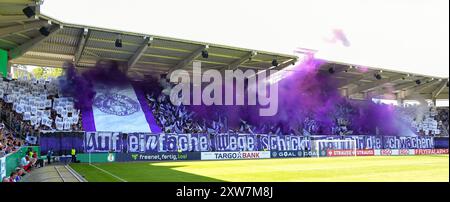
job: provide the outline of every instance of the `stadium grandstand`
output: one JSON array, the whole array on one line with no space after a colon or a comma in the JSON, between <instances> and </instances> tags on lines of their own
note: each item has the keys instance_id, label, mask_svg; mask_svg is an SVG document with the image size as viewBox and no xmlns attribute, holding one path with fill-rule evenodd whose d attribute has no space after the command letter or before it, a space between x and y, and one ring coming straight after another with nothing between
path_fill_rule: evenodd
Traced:
<instances>
[{"instance_id":1,"label":"stadium grandstand","mask_svg":"<svg viewBox=\"0 0 450 202\"><path fill-rule=\"evenodd\" d=\"M178 154L175 160L183 160L180 153L188 153L185 160L215 160L207 153L234 152L269 152L256 154L270 158L278 158L282 154L269 151L306 151L302 155L294 152L295 157L341 155L339 151L349 151L351 156L372 150L368 155L381 155L387 150L394 153L405 152L410 155L421 153L436 154L448 154L449 116L448 100L449 96L449 79L396 71L389 67L371 67L321 59L314 59L319 65L314 74L297 69L312 59L315 51L297 52L296 56L202 42L88 26L65 23L41 13L39 8L44 1L22 0L0 1L0 68L3 78L0 82L0 159L1 177L4 182L29 181L60 181L64 182L103 181L128 181L153 180L153 178L127 179L114 175L100 179L88 173L81 174L83 163L88 163L101 174L109 173L92 164L119 161L146 160L147 156L135 157L130 155L149 152L158 153ZM294 122L285 118L275 121L271 119L246 119L223 112L236 109L226 108L212 115L210 108L198 108L171 104L168 94L163 92L174 87L165 76L177 70L185 70L193 75L192 67L199 61L203 71L213 69L221 71L238 69L261 71L278 70L282 73L278 81L282 87L285 74L293 71L294 77L317 82L301 84L310 88L290 89L292 96L301 95L304 101L309 96L320 99L322 95L303 95L302 92L312 93L319 86L333 85L333 90L324 90L325 96L331 96L336 89L339 99L330 98L320 104L336 101L340 107L330 107L333 118L320 121L317 116L327 116L320 111L300 112L302 118ZM92 95L87 93L91 87L76 72L106 82L120 82L122 74L126 75L126 86L116 89L123 94L112 94L116 87L95 85L97 96L93 95L92 100L80 103ZM380 117L377 111L398 115L407 127L399 134L395 127L381 125L373 128L365 127L372 121L358 122L355 117L362 119L366 116L376 119L386 119L386 123L395 120L388 115ZM64 69L65 74L59 77L36 78L31 74L21 74L23 66L35 66ZM149 148L135 142L150 141L152 137L161 139L161 146ZM113 64L115 69L97 72L104 65ZM119 99L123 105L108 108L108 104ZM117 118L117 126L108 120L112 114ZM293 139L304 144L295 149ZM251 141L262 142L254 148L249 145ZM187 146L182 145L182 138L191 141ZM103 137L107 137L109 143L99 144ZM236 136L235 149L229 142ZM366 109L374 106L365 102L379 104L372 110ZM188 179L195 181L209 180L201 178ZM203 148L203 139L210 144ZM245 135L245 143L238 142ZM330 83L320 81L325 77ZM271 136L279 138L273 142ZM144 83L148 88L141 89ZM404 139L396 136L409 137Z\"/></svg>"}]
</instances>

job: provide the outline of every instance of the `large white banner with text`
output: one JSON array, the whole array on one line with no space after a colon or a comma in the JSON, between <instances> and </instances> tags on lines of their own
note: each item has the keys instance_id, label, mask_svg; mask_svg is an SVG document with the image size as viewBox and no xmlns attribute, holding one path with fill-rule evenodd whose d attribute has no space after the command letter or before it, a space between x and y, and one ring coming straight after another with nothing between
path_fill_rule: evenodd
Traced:
<instances>
[{"instance_id":1,"label":"large white banner with text","mask_svg":"<svg viewBox=\"0 0 450 202\"><path fill-rule=\"evenodd\" d=\"M120 87L113 87L101 85L95 85L96 94L92 108L96 131L125 132L123 133L132 132L151 132L150 128L132 85L127 85Z\"/></svg>"}]
</instances>

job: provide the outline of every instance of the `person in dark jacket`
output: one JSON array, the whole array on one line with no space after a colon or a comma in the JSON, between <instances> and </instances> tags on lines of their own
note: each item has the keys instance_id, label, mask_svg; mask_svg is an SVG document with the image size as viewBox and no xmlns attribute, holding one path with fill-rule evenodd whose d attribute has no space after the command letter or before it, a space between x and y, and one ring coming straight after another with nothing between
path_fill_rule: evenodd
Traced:
<instances>
[{"instance_id":1,"label":"person in dark jacket","mask_svg":"<svg viewBox=\"0 0 450 202\"><path fill-rule=\"evenodd\" d=\"M51 159L53 155L53 150L54 149L50 148L47 153L47 156L48 164L51 164Z\"/></svg>"}]
</instances>

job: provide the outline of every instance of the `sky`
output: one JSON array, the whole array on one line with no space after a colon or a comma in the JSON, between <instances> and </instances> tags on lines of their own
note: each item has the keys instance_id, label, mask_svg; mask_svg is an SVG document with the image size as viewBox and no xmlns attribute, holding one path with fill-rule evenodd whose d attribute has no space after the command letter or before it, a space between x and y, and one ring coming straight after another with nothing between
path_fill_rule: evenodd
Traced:
<instances>
[{"instance_id":1,"label":"sky","mask_svg":"<svg viewBox=\"0 0 450 202\"><path fill-rule=\"evenodd\" d=\"M80 24L113 29L178 38L273 52L291 54L298 48L307 48L317 50L317 57L340 62L445 78L449 78L449 1L445 0L284 0L129 0L125 1L95 0L46 0L41 8L42 13L67 23ZM349 46L330 42L335 29L342 30L349 42Z\"/></svg>"}]
</instances>

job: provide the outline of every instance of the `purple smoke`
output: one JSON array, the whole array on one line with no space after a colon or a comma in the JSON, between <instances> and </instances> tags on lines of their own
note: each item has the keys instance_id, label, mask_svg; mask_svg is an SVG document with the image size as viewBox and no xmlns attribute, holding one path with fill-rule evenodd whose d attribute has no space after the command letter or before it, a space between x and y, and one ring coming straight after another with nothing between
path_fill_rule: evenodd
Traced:
<instances>
[{"instance_id":1,"label":"purple smoke","mask_svg":"<svg viewBox=\"0 0 450 202\"><path fill-rule=\"evenodd\" d=\"M73 97L75 101L75 107L78 109L83 109L86 107L91 107L96 93L94 89L94 83L101 83L110 86L120 86L126 84L130 81L127 77L119 68L119 64L115 62L103 61L99 61L95 66L95 67L89 70L81 71L75 67L72 63L65 63L65 73L63 77L59 79L59 85L60 91L63 96L69 97Z\"/></svg>"},{"instance_id":2,"label":"purple smoke","mask_svg":"<svg viewBox=\"0 0 450 202\"><path fill-rule=\"evenodd\" d=\"M65 63L65 75L59 79L59 85L60 91L63 96L69 97L73 97L75 101L75 107L78 109L83 109L84 107L88 107L92 106L92 101L95 96L95 92L93 89L93 85L91 81L85 78L78 73L76 69L72 63Z\"/></svg>"},{"instance_id":3,"label":"purple smoke","mask_svg":"<svg viewBox=\"0 0 450 202\"><path fill-rule=\"evenodd\" d=\"M371 101L359 101L349 100L342 96L337 87L338 81L331 77L328 72L324 73L319 71L320 66L326 62L312 58L305 61L293 68L287 77L279 81L279 97L278 112L275 116L265 117L259 115L259 109L265 106L248 106L250 105L238 106L234 105L230 106L207 106L203 105L197 106L187 106L196 113L197 121L208 120L222 121L226 120L228 127L235 129L238 128L242 120L256 128L257 132L267 133L279 128L285 134L304 129L309 127L307 122L313 120L315 126L308 130L313 134L322 135L334 134L333 128L339 126L340 122L346 122L350 130L355 134L401 135L405 128L406 124L402 123L399 117L395 112L393 106L381 104L377 104ZM224 91L229 90L223 87Z\"/></svg>"},{"instance_id":4,"label":"purple smoke","mask_svg":"<svg viewBox=\"0 0 450 202\"><path fill-rule=\"evenodd\" d=\"M202 105L190 105L186 107L195 113L195 121L202 123L206 120L218 121L226 124L229 129L236 129L242 126L242 120L254 127L253 132L264 133L274 132L278 129L283 133L303 133L303 128L312 134L323 135L335 134L334 128L344 122L354 134L389 135L402 135L406 125L400 119L392 106L374 103L370 101L359 101L349 100L341 96L337 87L338 81L332 78L328 72L323 73L318 69L327 62L310 58L292 68L287 77L279 81L278 113L270 117L263 117L259 115L259 110L265 106L214 105L210 106ZM96 93L93 84L98 82L111 86L117 86L132 82L134 86L142 89L145 93L157 98L161 93L160 81L153 77L148 77L136 83L133 78L128 78L119 68L119 64L112 62L99 62L93 70L78 72L72 64L66 64L66 75L59 81L62 95L74 97L77 108L91 107ZM223 86L223 94L228 90ZM247 100L247 93L243 97ZM234 93L237 89L233 88Z\"/></svg>"}]
</instances>

